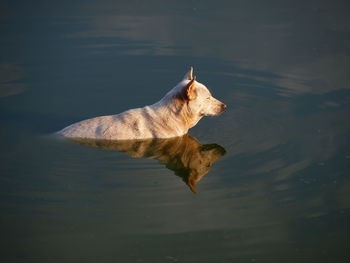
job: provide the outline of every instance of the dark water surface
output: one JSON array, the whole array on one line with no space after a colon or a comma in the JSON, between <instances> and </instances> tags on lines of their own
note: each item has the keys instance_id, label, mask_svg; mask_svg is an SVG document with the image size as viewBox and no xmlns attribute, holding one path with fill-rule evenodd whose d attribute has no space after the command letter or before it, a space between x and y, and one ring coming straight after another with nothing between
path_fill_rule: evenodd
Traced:
<instances>
[{"instance_id":1,"label":"dark water surface","mask_svg":"<svg viewBox=\"0 0 350 263\"><path fill-rule=\"evenodd\" d=\"M128 1L2 1L0 5L0 130L1 136L0 199L0 262L349 262L350 216L350 11L348 1ZM156 102L179 81L191 65L198 80L208 86L216 97L228 104L228 109L222 116L203 119L184 139L124 144L90 141L75 142L54 137L52 133L76 121L96 116L112 114Z\"/></svg>"}]
</instances>

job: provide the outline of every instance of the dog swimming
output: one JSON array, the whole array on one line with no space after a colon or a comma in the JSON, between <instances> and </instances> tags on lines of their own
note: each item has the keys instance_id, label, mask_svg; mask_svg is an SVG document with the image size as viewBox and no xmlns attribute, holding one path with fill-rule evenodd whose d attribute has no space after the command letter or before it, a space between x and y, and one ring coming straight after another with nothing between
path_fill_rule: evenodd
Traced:
<instances>
[{"instance_id":1,"label":"dog swimming","mask_svg":"<svg viewBox=\"0 0 350 263\"><path fill-rule=\"evenodd\" d=\"M92 118L75 123L61 130L56 134L71 138L101 139L106 140L137 140L153 138L169 138L181 136L187 134L189 129L196 125L203 116L216 116L223 112L227 106L223 103L213 97L207 87L197 81L193 74L193 68L191 67L182 80L159 101L155 104L139 108L127 110L119 114Z\"/></svg>"}]
</instances>

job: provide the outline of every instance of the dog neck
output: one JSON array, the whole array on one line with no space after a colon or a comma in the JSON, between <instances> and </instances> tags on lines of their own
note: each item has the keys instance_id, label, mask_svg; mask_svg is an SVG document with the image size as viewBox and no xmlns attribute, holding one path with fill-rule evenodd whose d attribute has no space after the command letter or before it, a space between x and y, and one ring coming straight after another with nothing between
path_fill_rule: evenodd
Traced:
<instances>
[{"instance_id":1,"label":"dog neck","mask_svg":"<svg viewBox=\"0 0 350 263\"><path fill-rule=\"evenodd\" d=\"M201 116L197 116L192 113L188 105L188 99L185 98L177 94L170 96L166 96L158 102L150 106L165 125L174 130L178 135L182 135L187 133L190 128L196 125L201 118Z\"/></svg>"}]
</instances>

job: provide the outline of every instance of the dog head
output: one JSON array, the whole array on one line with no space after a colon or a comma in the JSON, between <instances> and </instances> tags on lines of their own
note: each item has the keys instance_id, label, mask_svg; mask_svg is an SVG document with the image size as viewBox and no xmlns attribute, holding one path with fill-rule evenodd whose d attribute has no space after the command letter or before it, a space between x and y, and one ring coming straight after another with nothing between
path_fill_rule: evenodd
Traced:
<instances>
[{"instance_id":1,"label":"dog head","mask_svg":"<svg viewBox=\"0 0 350 263\"><path fill-rule=\"evenodd\" d=\"M171 92L174 98L186 105L188 114L190 118L198 121L201 117L206 116L214 116L218 115L224 111L227 106L216 98L214 98L206 86L198 82L193 75L193 68L191 67L184 77L184 78ZM196 122L195 120L191 126L195 126Z\"/></svg>"}]
</instances>

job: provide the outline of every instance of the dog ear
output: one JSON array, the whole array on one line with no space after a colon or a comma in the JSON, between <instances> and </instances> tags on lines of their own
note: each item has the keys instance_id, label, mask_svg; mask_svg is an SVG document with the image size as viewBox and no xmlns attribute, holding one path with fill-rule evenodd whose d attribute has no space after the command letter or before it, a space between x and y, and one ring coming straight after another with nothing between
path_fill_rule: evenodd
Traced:
<instances>
[{"instance_id":1,"label":"dog ear","mask_svg":"<svg viewBox=\"0 0 350 263\"><path fill-rule=\"evenodd\" d=\"M193 78L193 67L190 67L189 71L186 73L183 79L184 80L192 80Z\"/></svg>"},{"instance_id":2,"label":"dog ear","mask_svg":"<svg viewBox=\"0 0 350 263\"><path fill-rule=\"evenodd\" d=\"M185 93L187 97L189 100L193 100L196 99L197 95L195 89L195 85L196 77L195 77L186 85L185 89Z\"/></svg>"},{"instance_id":3,"label":"dog ear","mask_svg":"<svg viewBox=\"0 0 350 263\"><path fill-rule=\"evenodd\" d=\"M187 184L192 192L195 193L196 193L196 183L194 179L189 178L189 179L187 183Z\"/></svg>"}]
</instances>

